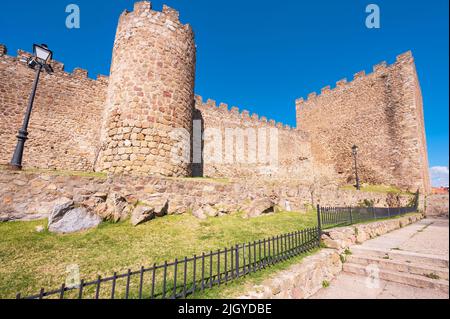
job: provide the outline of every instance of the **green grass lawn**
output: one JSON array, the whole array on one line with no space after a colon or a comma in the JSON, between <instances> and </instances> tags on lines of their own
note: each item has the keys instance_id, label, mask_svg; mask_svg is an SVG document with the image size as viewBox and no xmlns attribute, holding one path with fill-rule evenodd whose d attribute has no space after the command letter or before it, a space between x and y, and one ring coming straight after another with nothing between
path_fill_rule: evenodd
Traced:
<instances>
[{"instance_id":1,"label":"green grass lawn","mask_svg":"<svg viewBox=\"0 0 450 319\"><path fill-rule=\"evenodd\" d=\"M36 226L46 226L46 221L0 223L1 240L0 245L0 298L14 298L16 293L20 292L25 295L38 293L40 288L56 289L66 280L66 267L75 264L79 266L82 279L95 280L98 275L111 276L114 272L125 273L128 269L139 270L141 266L148 266L192 255L232 246L236 244L253 241L310 227L316 224L315 211L304 214L284 212L252 219L244 219L240 213L228 216L201 221L190 215L172 216L157 219L135 228L127 221L118 224L104 223L97 229L82 233L69 235L57 235L47 232L39 233L35 231ZM210 292L205 293L204 297L223 297L227 294L241 294L248 283L262 279L266 274L287 266L289 262L268 269L260 274L256 274L232 284L227 288L214 289ZM302 256L292 259L295 263Z\"/></svg>"}]
</instances>

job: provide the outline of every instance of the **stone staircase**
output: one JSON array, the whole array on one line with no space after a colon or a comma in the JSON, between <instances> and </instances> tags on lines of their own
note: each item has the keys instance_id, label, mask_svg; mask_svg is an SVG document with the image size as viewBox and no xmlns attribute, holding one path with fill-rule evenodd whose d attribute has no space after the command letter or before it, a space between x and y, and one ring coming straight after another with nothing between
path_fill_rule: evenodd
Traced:
<instances>
[{"instance_id":1,"label":"stone staircase","mask_svg":"<svg viewBox=\"0 0 450 319\"><path fill-rule=\"evenodd\" d=\"M422 254L397 250L387 250L371 248L360 246L352 246L351 253L344 264L344 272L354 274L366 276L373 276L375 269L378 273L379 279L408 285L420 288L428 288L437 289L448 293L449 289L449 260L439 256Z\"/></svg>"}]
</instances>

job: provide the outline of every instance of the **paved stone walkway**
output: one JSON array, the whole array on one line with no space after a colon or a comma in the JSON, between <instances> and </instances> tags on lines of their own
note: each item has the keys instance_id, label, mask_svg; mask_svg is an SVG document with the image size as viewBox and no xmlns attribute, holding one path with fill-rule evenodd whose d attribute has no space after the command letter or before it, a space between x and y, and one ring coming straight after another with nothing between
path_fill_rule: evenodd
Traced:
<instances>
[{"instance_id":1,"label":"paved stone walkway","mask_svg":"<svg viewBox=\"0 0 450 319\"><path fill-rule=\"evenodd\" d=\"M341 273L328 287L321 290L310 299L423 299L448 299L450 294L434 289L413 287L408 285L380 280L378 285L371 285L367 277L348 273ZM426 219L419 222L366 242L362 246L366 248L393 250L399 250L414 253L432 255L449 260L449 223L448 219Z\"/></svg>"}]
</instances>

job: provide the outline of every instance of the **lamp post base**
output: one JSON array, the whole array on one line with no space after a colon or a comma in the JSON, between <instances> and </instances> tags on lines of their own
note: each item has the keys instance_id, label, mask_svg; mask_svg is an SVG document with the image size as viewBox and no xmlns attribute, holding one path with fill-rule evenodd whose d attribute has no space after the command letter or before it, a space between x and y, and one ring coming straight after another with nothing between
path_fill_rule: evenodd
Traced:
<instances>
[{"instance_id":1,"label":"lamp post base","mask_svg":"<svg viewBox=\"0 0 450 319\"><path fill-rule=\"evenodd\" d=\"M21 171L23 167L21 166L14 165L12 164L8 164L7 167L9 170L14 171Z\"/></svg>"}]
</instances>

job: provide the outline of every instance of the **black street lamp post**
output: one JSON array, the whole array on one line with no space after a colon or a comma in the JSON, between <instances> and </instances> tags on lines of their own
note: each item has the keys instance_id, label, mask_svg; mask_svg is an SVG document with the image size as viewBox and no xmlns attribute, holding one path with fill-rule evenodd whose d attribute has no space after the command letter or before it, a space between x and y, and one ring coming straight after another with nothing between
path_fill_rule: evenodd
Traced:
<instances>
[{"instance_id":1,"label":"black street lamp post","mask_svg":"<svg viewBox=\"0 0 450 319\"><path fill-rule=\"evenodd\" d=\"M358 150L359 150L358 146L354 145L352 148L352 151L354 159L355 176L356 178L356 186L357 190L361 190L359 177L358 171L357 158Z\"/></svg>"},{"instance_id":2,"label":"black street lamp post","mask_svg":"<svg viewBox=\"0 0 450 319\"><path fill-rule=\"evenodd\" d=\"M43 68L48 72L51 73L51 68L48 64L52 57L52 51L49 50L46 45L36 45L36 43L33 47L34 56L30 58L27 62L28 66L33 69L36 69L36 73L31 94L29 100L28 105L24 119L22 127L19 131L17 136L18 140L16 147L10 166L13 169L18 170L22 170L22 162L23 154L25 143L28 138L28 127L35 97L38 84L41 72Z\"/></svg>"}]
</instances>

